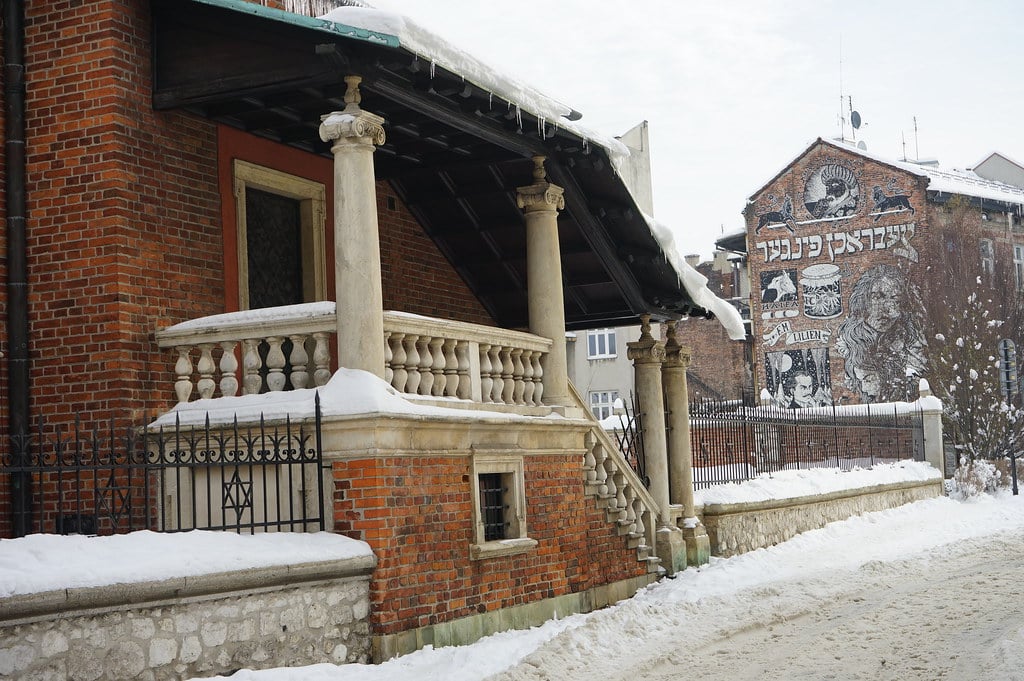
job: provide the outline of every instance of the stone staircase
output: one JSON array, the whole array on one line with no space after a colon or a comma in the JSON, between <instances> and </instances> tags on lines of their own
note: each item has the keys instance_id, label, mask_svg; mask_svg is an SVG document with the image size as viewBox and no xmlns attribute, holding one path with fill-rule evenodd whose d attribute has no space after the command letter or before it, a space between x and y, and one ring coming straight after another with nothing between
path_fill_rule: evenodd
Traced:
<instances>
[{"instance_id":1,"label":"stone staircase","mask_svg":"<svg viewBox=\"0 0 1024 681\"><path fill-rule=\"evenodd\" d=\"M660 560L655 554L655 536L658 507L653 497L611 438L599 424L576 390L571 388L578 407L594 422L585 439L586 453L584 461L585 493L594 498L598 507L604 510L607 521L615 525L617 533L626 539L628 547L636 550L638 560L645 563L649 573L661 572Z\"/></svg>"}]
</instances>

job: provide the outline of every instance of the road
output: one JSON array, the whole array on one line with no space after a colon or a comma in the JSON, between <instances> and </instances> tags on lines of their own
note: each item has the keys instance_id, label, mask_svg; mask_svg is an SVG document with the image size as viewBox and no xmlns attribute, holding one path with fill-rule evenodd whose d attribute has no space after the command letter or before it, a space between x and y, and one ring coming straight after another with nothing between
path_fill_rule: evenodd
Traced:
<instances>
[{"instance_id":1,"label":"road","mask_svg":"<svg viewBox=\"0 0 1024 681\"><path fill-rule=\"evenodd\" d=\"M891 681L1024 681L1024 535L1005 532L992 536L969 539L904 560L866 563L856 570L773 583L723 598L713 597L671 607L651 605L644 617L660 618L660 626L644 627L634 613L629 621L610 613L602 630L599 615L587 624L608 642L608 654L581 654L555 637L510 671L492 678L503 681L583 679L663 681L685 679L708 681L825 679ZM621 640L631 638L635 642L625 647Z\"/></svg>"}]
</instances>

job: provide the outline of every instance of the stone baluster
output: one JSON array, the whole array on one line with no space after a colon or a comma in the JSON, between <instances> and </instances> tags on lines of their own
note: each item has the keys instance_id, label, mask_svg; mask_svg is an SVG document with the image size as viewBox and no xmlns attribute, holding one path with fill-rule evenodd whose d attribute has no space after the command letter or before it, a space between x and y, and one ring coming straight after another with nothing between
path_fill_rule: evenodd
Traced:
<instances>
[{"instance_id":1,"label":"stone baluster","mask_svg":"<svg viewBox=\"0 0 1024 681\"><path fill-rule=\"evenodd\" d=\"M431 395L434 379L433 368L432 347L430 346L431 336L420 336L417 342L417 347L420 359L419 365L420 381L417 393L421 395Z\"/></svg>"},{"instance_id":2,"label":"stone baluster","mask_svg":"<svg viewBox=\"0 0 1024 681\"><path fill-rule=\"evenodd\" d=\"M636 497L636 493L631 484L627 485L625 490L624 499L625 504L624 511L624 518L621 524L625 527L628 534L632 535L636 527L636 515L634 507L634 502Z\"/></svg>"},{"instance_id":3,"label":"stone baluster","mask_svg":"<svg viewBox=\"0 0 1024 681\"><path fill-rule=\"evenodd\" d=\"M385 331L384 336L384 354L385 360L384 375L384 379L389 385L392 384L394 373L392 365L393 357L393 352L390 341L392 333L389 331Z\"/></svg>"},{"instance_id":4,"label":"stone baluster","mask_svg":"<svg viewBox=\"0 0 1024 681\"><path fill-rule=\"evenodd\" d=\"M308 366L309 358L305 346L306 337L301 335L292 335L288 337L292 343L292 349L289 357L289 361L291 365L291 370L290 379L294 390L303 389L308 387L309 383L309 378Z\"/></svg>"},{"instance_id":5,"label":"stone baluster","mask_svg":"<svg viewBox=\"0 0 1024 681\"><path fill-rule=\"evenodd\" d=\"M532 359L534 355L540 353L535 351L524 350L522 354L524 392L522 396L524 405L535 405L536 403L534 398L535 390L533 362Z\"/></svg>"},{"instance_id":6,"label":"stone baluster","mask_svg":"<svg viewBox=\"0 0 1024 681\"><path fill-rule=\"evenodd\" d=\"M619 516L619 521L625 520L626 515L626 506L627 506L625 493L626 481L622 470L616 467L614 478L616 486L615 509Z\"/></svg>"},{"instance_id":7,"label":"stone baluster","mask_svg":"<svg viewBox=\"0 0 1024 681\"><path fill-rule=\"evenodd\" d=\"M609 492L607 481L607 472L606 463L608 456L603 445L599 441L595 443L594 451L595 465L595 483L597 487L597 493L602 498L606 498Z\"/></svg>"},{"instance_id":8,"label":"stone baluster","mask_svg":"<svg viewBox=\"0 0 1024 681\"><path fill-rule=\"evenodd\" d=\"M260 357L259 350L260 339L243 339L243 345L244 349L243 356L243 394L248 395L260 393L262 386L262 379L259 372L262 365L262 361Z\"/></svg>"},{"instance_id":9,"label":"stone baluster","mask_svg":"<svg viewBox=\"0 0 1024 681\"><path fill-rule=\"evenodd\" d=\"M458 377L457 390L456 396L462 399L472 399L473 382L470 372L471 365L470 344L465 342L459 342L456 346L456 357L458 365L457 373Z\"/></svg>"},{"instance_id":10,"label":"stone baluster","mask_svg":"<svg viewBox=\"0 0 1024 681\"><path fill-rule=\"evenodd\" d=\"M612 511L617 511L617 488L615 476L617 469L611 456L606 456L604 460L604 467L606 474L605 482L607 487L606 497L607 499L607 508Z\"/></svg>"},{"instance_id":11,"label":"stone baluster","mask_svg":"<svg viewBox=\"0 0 1024 681\"><path fill-rule=\"evenodd\" d=\"M407 359L404 343L405 333L392 333L389 339L393 349L393 356L392 360L393 374L391 384L398 392L405 392L408 379L408 373L405 367Z\"/></svg>"},{"instance_id":12,"label":"stone baluster","mask_svg":"<svg viewBox=\"0 0 1024 681\"><path fill-rule=\"evenodd\" d=\"M216 385L213 376L217 366L212 355L214 344L210 343L205 343L197 345L200 351L200 357L196 367L199 374L199 378L197 386L200 399L207 399L212 398Z\"/></svg>"},{"instance_id":13,"label":"stone baluster","mask_svg":"<svg viewBox=\"0 0 1024 681\"><path fill-rule=\"evenodd\" d=\"M491 345L484 343L479 344L480 367L481 401L485 403L492 402L492 396L491 392L492 384L491 370L490 351Z\"/></svg>"},{"instance_id":14,"label":"stone baluster","mask_svg":"<svg viewBox=\"0 0 1024 681\"><path fill-rule=\"evenodd\" d=\"M515 381L514 374L514 364L511 358L512 349L508 347L503 347L500 352L502 389L501 396L501 401L505 404L514 404Z\"/></svg>"},{"instance_id":15,"label":"stone baluster","mask_svg":"<svg viewBox=\"0 0 1024 681\"><path fill-rule=\"evenodd\" d=\"M593 485L596 481L596 460L594 454L594 450L597 445L597 438L591 429L585 436L585 446L586 450L584 460L585 482L588 486Z\"/></svg>"},{"instance_id":16,"label":"stone baluster","mask_svg":"<svg viewBox=\"0 0 1024 681\"><path fill-rule=\"evenodd\" d=\"M313 335L315 342L313 357L313 362L315 367L314 376L314 382L317 387L321 387L329 381L331 376L330 363L329 333L323 332L314 332Z\"/></svg>"},{"instance_id":17,"label":"stone baluster","mask_svg":"<svg viewBox=\"0 0 1024 681\"><path fill-rule=\"evenodd\" d=\"M417 394L422 376L419 371L420 359L420 355L417 348L417 343L419 336L415 334L406 334L403 343L406 353L406 360L405 364L407 371L407 380L404 392L411 394Z\"/></svg>"},{"instance_id":18,"label":"stone baluster","mask_svg":"<svg viewBox=\"0 0 1024 681\"><path fill-rule=\"evenodd\" d=\"M447 379L445 371L446 361L442 348L446 340L442 337L434 337L429 342L430 354L433 361L431 368L431 372L433 376L433 383L430 394L434 396L444 396Z\"/></svg>"},{"instance_id":19,"label":"stone baluster","mask_svg":"<svg viewBox=\"0 0 1024 681\"><path fill-rule=\"evenodd\" d=\"M235 353L235 349L237 345L237 341L224 341L219 344L222 351L219 364L221 375L220 383L219 384L221 395L227 397L236 396L238 391L239 383L237 374L238 366L238 362Z\"/></svg>"},{"instance_id":20,"label":"stone baluster","mask_svg":"<svg viewBox=\"0 0 1024 681\"><path fill-rule=\"evenodd\" d=\"M175 386L175 392L179 403L188 402L193 389L192 379L193 365L190 355L191 350L191 346L176 346L175 348L179 355L175 365L175 373L176 377Z\"/></svg>"},{"instance_id":21,"label":"stone baluster","mask_svg":"<svg viewBox=\"0 0 1024 681\"><path fill-rule=\"evenodd\" d=\"M492 345L489 351L489 355L491 367L492 384L491 393L491 401L495 403L503 403L502 397L504 385L502 377L502 371L503 363L500 355L503 348L499 346Z\"/></svg>"},{"instance_id":22,"label":"stone baluster","mask_svg":"<svg viewBox=\"0 0 1024 681\"><path fill-rule=\"evenodd\" d=\"M268 370L267 379L267 385L269 390L275 392L284 390L287 379L284 373L284 368L286 365L286 359L282 348L284 340L284 337L270 336L265 339L269 346L269 349L266 360L266 365Z\"/></svg>"},{"instance_id":23,"label":"stone baluster","mask_svg":"<svg viewBox=\"0 0 1024 681\"><path fill-rule=\"evenodd\" d=\"M514 404L521 405L525 404L524 397L525 390L524 373L524 368L522 358L523 350L519 348L514 348L511 353L513 388L512 400Z\"/></svg>"},{"instance_id":24,"label":"stone baluster","mask_svg":"<svg viewBox=\"0 0 1024 681\"><path fill-rule=\"evenodd\" d=\"M638 496L635 496L633 500L633 511L635 520L635 524L632 531L633 535L641 539L645 539L646 530L643 519L644 513L644 508L642 499Z\"/></svg>"},{"instance_id":25,"label":"stone baluster","mask_svg":"<svg viewBox=\"0 0 1024 681\"><path fill-rule=\"evenodd\" d=\"M451 397L457 397L459 388L460 378L458 370L459 366L459 359L456 353L456 345L457 341L454 338L444 339L442 346L442 353L444 360L444 372L445 376L444 395Z\"/></svg>"},{"instance_id":26,"label":"stone baluster","mask_svg":"<svg viewBox=\"0 0 1024 681\"><path fill-rule=\"evenodd\" d=\"M530 360L533 365L533 380L535 388L533 399L535 405L543 405L544 387L544 383L543 378L544 374L542 362L542 353L539 351L534 353Z\"/></svg>"}]
</instances>

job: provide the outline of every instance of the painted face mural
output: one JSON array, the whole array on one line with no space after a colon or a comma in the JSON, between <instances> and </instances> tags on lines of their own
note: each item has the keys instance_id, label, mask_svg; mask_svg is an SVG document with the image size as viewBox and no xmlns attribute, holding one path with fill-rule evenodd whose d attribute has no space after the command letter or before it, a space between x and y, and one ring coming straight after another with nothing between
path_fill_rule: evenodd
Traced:
<instances>
[{"instance_id":1,"label":"painted face mural","mask_svg":"<svg viewBox=\"0 0 1024 681\"><path fill-rule=\"evenodd\" d=\"M775 405L785 408L792 408L826 406L832 404L830 377L830 361L828 348L814 348L805 350L792 350L765 353L765 364L768 390Z\"/></svg>"},{"instance_id":2,"label":"painted face mural","mask_svg":"<svg viewBox=\"0 0 1024 681\"><path fill-rule=\"evenodd\" d=\"M879 265L865 272L854 286L850 299L850 314L837 331L836 351L845 359L846 384L868 403L906 399L908 384L921 375L925 365L924 350L926 343L922 328L923 306L916 289L898 268L890 265Z\"/></svg>"},{"instance_id":3,"label":"painted face mural","mask_svg":"<svg viewBox=\"0 0 1024 681\"><path fill-rule=\"evenodd\" d=\"M815 219L820 219L850 216L857 211L859 199L859 186L853 171L842 165L835 163L829 163L815 170L808 178L805 184L803 201L807 210Z\"/></svg>"}]
</instances>

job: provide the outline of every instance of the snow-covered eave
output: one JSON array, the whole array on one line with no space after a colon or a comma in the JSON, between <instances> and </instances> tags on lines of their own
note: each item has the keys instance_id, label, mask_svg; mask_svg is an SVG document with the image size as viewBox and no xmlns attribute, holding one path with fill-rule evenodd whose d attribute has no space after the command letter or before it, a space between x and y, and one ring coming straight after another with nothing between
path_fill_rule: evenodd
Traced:
<instances>
[{"instance_id":1,"label":"snow-covered eave","mask_svg":"<svg viewBox=\"0 0 1024 681\"><path fill-rule=\"evenodd\" d=\"M465 52L441 36L425 28L406 16L391 12L364 7L338 7L317 19L347 28L358 28L375 35L394 37L397 41L397 46L424 62L424 68L430 69L432 75L438 67L492 95L495 106L504 106L510 111L529 113L537 119L538 134L543 136L545 125L552 125L575 135L585 142L599 145L607 151L610 159L617 172L623 160L630 155L629 148L617 138L603 135L577 122L581 114L567 105Z\"/></svg>"},{"instance_id":2,"label":"snow-covered eave","mask_svg":"<svg viewBox=\"0 0 1024 681\"><path fill-rule=\"evenodd\" d=\"M673 267L682 286L696 305L712 313L726 331L731 340L743 341L747 336L746 326L738 310L730 303L714 294L707 286L708 280L687 263L675 243L675 237L670 229L649 216L643 215L652 234L658 242L669 263Z\"/></svg>"}]
</instances>

